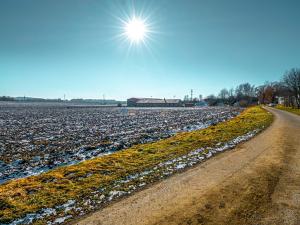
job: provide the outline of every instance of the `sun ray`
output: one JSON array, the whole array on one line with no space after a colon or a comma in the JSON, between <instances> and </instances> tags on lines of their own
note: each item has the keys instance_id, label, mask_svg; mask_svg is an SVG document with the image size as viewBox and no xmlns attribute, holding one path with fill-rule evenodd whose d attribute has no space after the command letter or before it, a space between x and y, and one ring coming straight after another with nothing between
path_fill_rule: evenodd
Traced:
<instances>
[{"instance_id":1,"label":"sun ray","mask_svg":"<svg viewBox=\"0 0 300 225\"><path fill-rule=\"evenodd\" d=\"M146 5L142 5L137 6L133 4L128 5L120 7L121 6L116 6L118 12L112 16L116 21L114 28L115 30L115 34L113 39L117 39L119 41L121 49L125 50L126 59L130 54L135 53L147 52L154 57L153 44L155 44L157 40L156 39L157 34L162 32L158 32L157 25L157 19L154 14L155 14L153 8L149 9ZM139 6L139 9L135 8Z\"/></svg>"},{"instance_id":2,"label":"sun ray","mask_svg":"<svg viewBox=\"0 0 300 225\"><path fill-rule=\"evenodd\" d=\"M143 20L139 18L135 17L133 17L133 18L126 22L125 26L124 27L124 32L127 37L131 42L138 43L142 41L147 37L147 33L148 31L147 26Z\"/></svg>"}]
</instances>

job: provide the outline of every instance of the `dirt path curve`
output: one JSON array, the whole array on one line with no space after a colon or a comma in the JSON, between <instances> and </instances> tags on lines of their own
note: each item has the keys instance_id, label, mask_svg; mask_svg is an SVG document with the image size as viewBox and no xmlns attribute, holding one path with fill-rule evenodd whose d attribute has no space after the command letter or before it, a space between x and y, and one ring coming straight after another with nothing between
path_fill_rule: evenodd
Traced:
<instances>
[{"instance_id":1,"label":"dirt path curve","mask_svg":"<svg viewBox=\"0 0 300 225\"><path fill-rule=\"evenodd\" d=\"M178 224L300 224L300 117L283 111L268 108L275 116L275 121L268 129L249 141L240 145L233 150L220 154L197 166L182 173L173 176L148 188L111 205L74 223L80 225L95 224L100 225L113 225Z\"/></svg>"}]
</instances>

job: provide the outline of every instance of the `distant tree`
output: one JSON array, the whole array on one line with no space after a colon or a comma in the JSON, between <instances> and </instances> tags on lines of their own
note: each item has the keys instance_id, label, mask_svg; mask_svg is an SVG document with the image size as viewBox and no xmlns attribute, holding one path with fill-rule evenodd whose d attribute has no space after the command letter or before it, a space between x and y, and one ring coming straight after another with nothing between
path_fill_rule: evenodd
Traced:
<instances>
[{"instance_id":1,"label":"distant tree","mask_svg":"<svg viewBox=\"0 0 300 225\"><path fill-rule=\"evenodd\" d=\"M230 88L228 92L229 96L229 98L234 97L234 89L232 88Z\"/></svg>"},{"instance_id":2,"label":"distant tree","mask_svg":"<svg viewBox=\"0 0 300 225\"><path fill-rule=\"evenodd\" d=\"M217 105L218 101L218 100L215 95L212 94L212 95L207 96L205 100L209 106L213 106Z\"/></svg>"},{"instance_id":3,"label":"distant tree","mask_svg":"<svg viewBox=\"0 0 300 225\"><path fill-rule=\"evenodd\" d=\"M287 87L281 82L266 82L265 84L260 86L256 87L256 94L259 101L259 103L263 104L274 103L278 103L278 99L279 97L283 97L285 100L286 98L285 103L289 102L288 101L290 95L291 97L291 93Z\"/></svg>"},{"instance_id":4,"label":"distant tree","mask_svg":"<svg viewBox=\"0 0 300 225\"><path fill-rule=\"evenodd\" d=\"M291 101L294 103L294 102L296 103L291 106L295 107L300 108L300 69L296 68L294 68L284 74L282 80L284 84L290 91L292 93L292 97L294 97L295 101Z\"/></svg>"},{"instance_id":5,"label":"distant tree","mask_svg":"<svg viewBox=\"0 0 300 225\"><path fill-rule=\"evenodd\" d=\"M0 101L13 101L16 100L12 97L6 96L0 96Z\"/></svg>"},{"instance_id":6,"label":"distant tree","mask_svg":"<svg viewBox=\"0 0 300 225\"><path fill-rule=\"evenodd\" d=\"M247 97L255 97L255 87L248 83L243 83L245 84L241 84L236 87L235 93L237 97L242 97L240 98Z\"/></svg>"},{"instance_id":7,"label":"distant tree","mask_svg":"<svg viewBox=\"0 0 300 225\"><path fill-rule=\"evenodd\" d=\"M256 86L255 92L256 90L256 95L260 104L264 104L266 103L265 98L266 100L265 95L265 89L266 85L262 85L257 87Z\"/></svg>"},{"instance_id":8,"label":"distant tree","mask_svg":"<svg viewBox=\"0 0 300 225\"><path fill-rule=\"evenodd\" d=\"M229 105L235 105L233 104L237 101L236 100L234 92L234 88L230 88L228 91L228 96L229 94L228 100L227 100Z\"/></svg>"},{"instance_id":9,"label":"distant tree","mask_svg":"<svg viewBox=\"0 0 300 225\"><path fill-rule=\"evenodd\" d=\"M216 96L212 94L210 95L209 95L205 98L208 99L216 99Z\"/></svg>"},{"instance_id":10,"label":"distant tree","mask_svg":"<svg viewBox=\"0 0 300 225\"><path fill-rule=\"evenodd\" d=\"M277 82L276 89L276 96L279 97L283 98L284 99L284 103L283 104L288 107L293 106L293 95L292 91L288 88L287 88L283 82Z\"/></svg>"},{"instance_id":11,"label":"distant tree","mask_svg":"<svg viewBox=\"0 0 300 225\"><path fill-rule=\"evenodd\" d=\"M189 101L190 99L189 95L185 95L184 97L184 101Z\"/></svg>"},{"instance_id":12,"label":"distant tree","mask_svg":"<svg viewBox=\"0 0 300 225\"><path fill-rule=\"evenodd\" d=\"M225 88L223 88L220 92L218 96L220 97L218 98L220 98L224 101L229 98L229 91Z\"/></svg>"},{"instance_id":13,"label":"distant tree","mask_svg":"<svg viewBox=\"0 0 300 225\"><path fill-rule=\"evenodd\" d=\"M275 98L276 89L271 85L269 85L265 87L264 93L265 103L270 103L274 102Z\"/></svg>"},{"instance_id":14,"label":"distant tree","mask_svg":"<svg viewBox=\"0 0 300 225\"><path fill-rule=\"evenodd\" d=\"M255 86L252 85L248 83L245 83L238 85L235 90L235 97L237 102L239 102L243 101L244 104L251 105L256 100L256 95ZM246 102L248 103L245 103Z\"/></svg>"}]
</instances>

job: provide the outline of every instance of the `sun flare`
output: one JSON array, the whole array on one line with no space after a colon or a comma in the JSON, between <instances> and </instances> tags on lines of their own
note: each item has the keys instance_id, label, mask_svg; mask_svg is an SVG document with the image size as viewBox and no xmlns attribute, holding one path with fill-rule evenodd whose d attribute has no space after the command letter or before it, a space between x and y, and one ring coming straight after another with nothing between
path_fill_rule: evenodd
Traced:
<instances>
[{"instance_id":1,"label":"sun flare","mask_svg":"<svg viewBox=\"0 0 300 225\"><path fill-rule=\"evenodd\" d=\"M147 24L141 19L134 17L133 18L126 22L124 27L125 33L125 34L130 41L136 43L138 43L144 40L146 36L148 31L147 28Z\"/></svg>"}]
</instances>

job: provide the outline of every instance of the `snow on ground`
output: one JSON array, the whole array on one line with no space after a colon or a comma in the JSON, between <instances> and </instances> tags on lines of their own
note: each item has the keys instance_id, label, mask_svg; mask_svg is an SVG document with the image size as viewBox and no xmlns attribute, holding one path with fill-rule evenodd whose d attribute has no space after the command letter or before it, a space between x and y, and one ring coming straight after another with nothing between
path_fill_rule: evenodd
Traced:
<instances>
[{"instance_id":1,"label":"snow on ground","mask_svg":"<svg viewBox=\"0 0 300 225\"><path fill-rule=\"evenodd\" d=\"M33 220L38 220L43 218L47 220L47 225L51 225L63 223L66 220L71 218L75 215L79 215L81 216L95 209L98 209L105 204L123 196L127 195L141 188L147 184L153 182L153 178L162 179L171 175L179 171L192 166L205 160L220 152L233 148L238 144L251 138L261 130L254 130L225 143L219 143L215 148L197 149L183 156L160 163L151 169L138 173L130 175L124 179L115 181L108 193L106 189L100 189L92 193L91 197L77 202L73 200L70 200L64 204L51 209L44 209L39 212L26 215L26 216L11 223L9 225L31 224ZM62 214L63 211L63 216L55 217L58 213Z\"/></svg>"},{"instance_id":2,"label":"snow on ground","mask_svg":"<svg viewBox=\"0 0 300 225\"><path fill-rule=\"evenodd\" d=\"M33 104L0 104L0 184L4 182L12 179L34 175L41 173L62 165L68 165L117 151L121 149L127 148L134 144L151 142L171 136L178 132L195 130L205 128L213 124L230 119L240 113L241 109L237 108L225 107L183 108L128 108L106 107L90 107L65 105Z\"/></svg>"}]
</instances>

